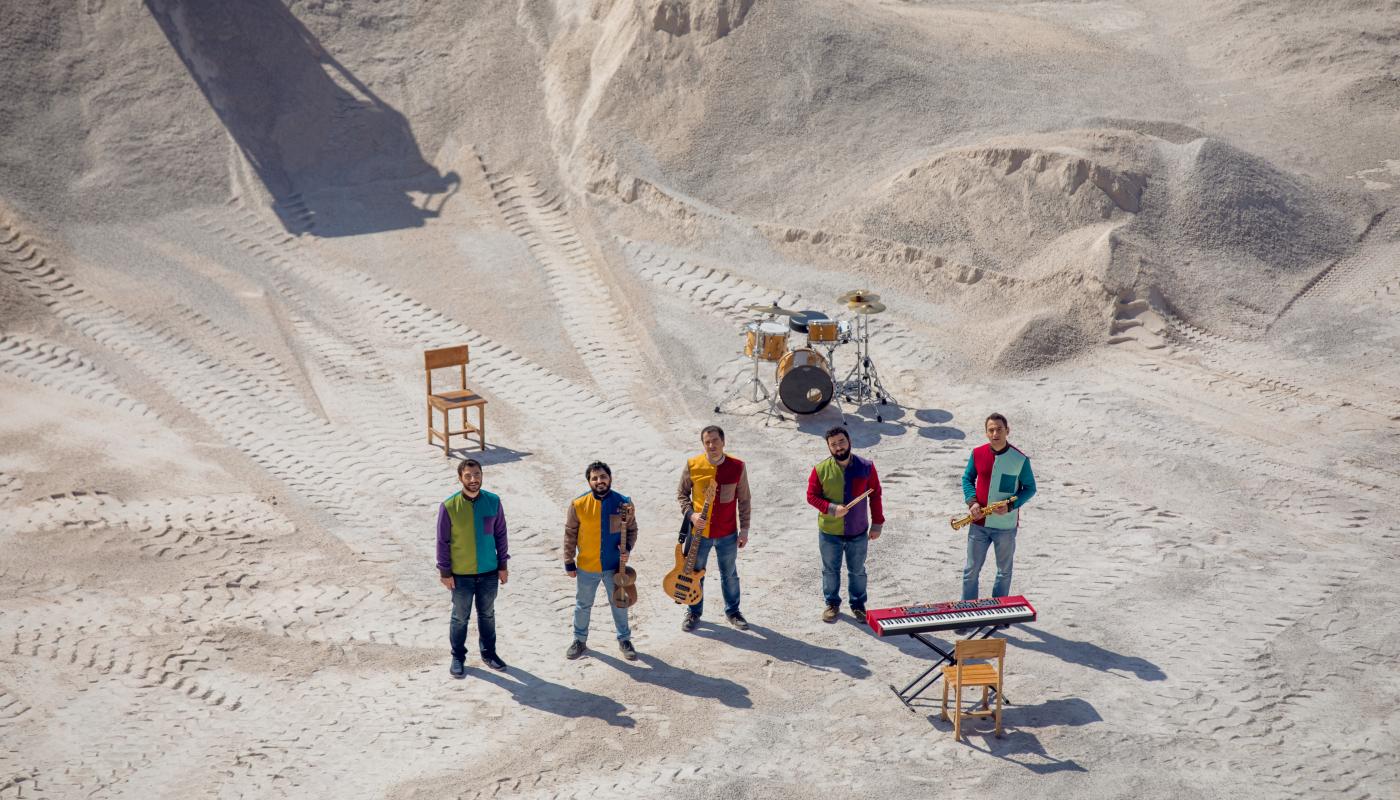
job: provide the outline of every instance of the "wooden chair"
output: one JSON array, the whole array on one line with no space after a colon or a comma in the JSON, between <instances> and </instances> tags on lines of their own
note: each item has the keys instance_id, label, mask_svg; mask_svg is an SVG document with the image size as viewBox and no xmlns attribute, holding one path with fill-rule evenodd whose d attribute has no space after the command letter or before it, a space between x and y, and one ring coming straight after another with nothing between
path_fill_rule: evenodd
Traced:
<instances>
[{"instance_id":1,"label":"wooden chair","mask_svg":"<svg viewBox=\"0 0 1400 800\"><path fill-rule=\"evenodd\" d=\"M955 697L952 721L955 740L961 738L961 719L965 716L986 717L992 715L995 719L995 735L1000 738L1002 731L1002 710L1004 662L1006 647L1006 639L984 639L980 640L959 640L954 644L956 664L943 667L942 720L949 720L948 709L949 691L951 687ZM982 686L983 692L981 711L963 711L962 688ZM997 658L997 667L990 664L967 664L967 659L986 659ZM996 695L996 706L994 710L989 709L989 694L992 689Z\"/></svg>"},{"instance_id":2,"label":"wooden chair","mask_svg":"<svg viewBox=\"0 0 1400 800\"><path fill-rule=\"evenodd\" d=\"M486 400L468 388L466 378L466 366L469 360L469 345L457 346L424 351L426 380L428 441L431 445L436 437L441 438L444 455L449 455L449 438L454 435L477 434L482 451L486 448L484 413ZM460 369L460 389L434 392L432 375L434 370L456 366ZM450 428L450 410L462 409L462 428L457 431ZM433 409L441 410L444 424L443 431L434 429ZM468 408L477 408L478 424L474 426L468 423Z\"/></svg>"}]
</instances>

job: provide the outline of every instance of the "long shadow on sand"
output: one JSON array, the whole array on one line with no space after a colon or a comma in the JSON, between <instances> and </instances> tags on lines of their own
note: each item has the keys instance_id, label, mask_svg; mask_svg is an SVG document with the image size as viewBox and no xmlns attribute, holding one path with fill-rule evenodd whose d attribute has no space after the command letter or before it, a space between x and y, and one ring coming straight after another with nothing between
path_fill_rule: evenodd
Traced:
<instances>
[{"instance_id":1,"label":"long shadow on sand","mask_svg":"<svg viewBox=\"0 0 1400 800\"><path fill-rule=\"evenodd\" d=\"M751 708L753 704L745 687L731 680L703 675L683 668L674 666L652 655L644 653L638 653L639 664L633 664L590 649L589 656L624 673L637 682L663 687L688 696L704 699L714 699L731 708Z\"/></svg>"},{"instance_id":2,"label":"long shadow on sand","mask_svg":"<svg viewBox=\"0 0 1400 800\"><path fill-rule=\"evenodd\" d=\"M422 226L426 219L440 215L443 203L461 184L456 173L441 174L424 158L404 116L383 101L332 56L280 0L241 0L237 3L145 0L146 6L238 147L274 200L274 209L288 232L335 236ZM428 196L420 207L410 192Z\"/></svg>"},{"instance_id":3,"label":"long shadow on sand","mask_svg":"<svg viewBox=\"0 0 1400 800\"><path fill-rule=\"evenodd\" d=\"M1094 644L1062 638L1028 625L1020 625L1008 630L1006 639L1017 647L1053 655L1069 663L1085 666L1098 671L1110 673L1129 673L1143 681L1162 681L1167 677L1160 667L1142 658L1118 654ZM1013 634L1022 632L1030 634L1034 639L1024 638Z\"/></svg>"},{"instance_id":4,"label":"long shadow on sand","mask_svg":"<svg viewBox=\"0 0 1400 800\"><path fill-rule=\"evenodd\" d=\"M956 427L942 424L920 425L907 419L911 410L899 406L866 404L858 407L846 406L844 416L834 412L834 405L817 415L797 417L797 429L815 436L823 436L825 431L838 424L844 425L850 433L853 447L858 450L876 445L884 438L902 436L914 429L920 437L937 440L961 440L966 438L966 433ZM919 409L912 411L912 418L920 422L946 422L952 419L951 413L941 409Z\"/></svg>"},{"instance_id":5,"label":"long shadow on sand","mask_svg":"<svg viewBox=\"0 0 1400 800\"><path fill-rule=\"evenodd\" d=\"M523 460L534 453L515 450L511 448L488 444L487 450L480 450L476 444L470 443L448 450L455 463L469 458L476 460L484 466L510 463ZM440 448L440 444L432 446Z\"/></svg>"},{"instance_id":6,"label":"long shadow on sand","mask_svg":"<svg viewBox=\"0 0 1400 800\"><path fill-rule=\"evenodd\" d=\"M591 692L584 692L545 680L525 670L512 666L505 674L473 666L467 668L467 680L480 679L506 689L519 704L568 718L592 717L617 727L635 727L635 720L624 714L625 706L609 697Z\"/></svg>"},{"instance_id":7,"label":"long shadow on sand","mask_svg":"<svg viewBox=\"0 0 1400 800\"><path fill-rule=\"evenodd\" d=\"M783 635L771 629L751 623L749 632L740 632L723 623L712 625L702 620L693 633L697 636L766 655L781 661L800 664L824 671L837 670L853 678L865 678L871 674L864 659L841 650L819 646Z\"/></svg>"}]
</instances>

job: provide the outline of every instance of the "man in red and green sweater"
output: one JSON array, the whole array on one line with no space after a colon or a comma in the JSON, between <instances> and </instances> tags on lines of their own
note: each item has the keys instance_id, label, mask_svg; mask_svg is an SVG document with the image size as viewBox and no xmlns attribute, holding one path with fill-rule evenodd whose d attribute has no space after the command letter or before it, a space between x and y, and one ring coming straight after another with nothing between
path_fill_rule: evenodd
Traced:
<instances>
[{"instance_id":1,"label":"man in red and green sweater","mask_svg":"<svg viewBox=\"0 0 1400 800\"><path fill-rule=\"evenodd\" d=\"M884 521L882 506L882 490L874 463L852 453L849 432L840 425L827 431L825 436L830 456L814 467L808 481L807 502L818 510L819 543L822 562L822 590L826 605L822 615L823 622L836 622L840 605L840 569L843 555L847 566L851 613L861 622L865 622L865 608L868 597L865 564L869 542L880 538ZM872 491L869 497L857 504L846 505L868 489Z\"/></svg>"}]
</instances>

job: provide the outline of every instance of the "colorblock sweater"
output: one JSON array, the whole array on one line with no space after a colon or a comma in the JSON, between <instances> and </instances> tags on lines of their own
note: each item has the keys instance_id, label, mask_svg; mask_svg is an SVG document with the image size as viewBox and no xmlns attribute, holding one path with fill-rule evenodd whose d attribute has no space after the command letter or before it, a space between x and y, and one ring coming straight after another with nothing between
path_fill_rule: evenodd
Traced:
<instances>
[{"instance_id":1,"label":"colorblock sweater","mask_svg":"<svg viewBox=\"0 0 1400 800\"><path fill-rule=\"evenodd\" d=\"M476 575L494 571L504 566L509 557L508 550L507 527L499 496L482 490L474 500L459 491L448 498L440 505L437 528L436 564L441 576L458 575Z\"/></svg>"},{"instance_id":2,"label":"colorblock sweater","mask_svg":"<svg viewBox=\"0 0 1400 800\"><path fill-rule=\"evenodd\" d=\"M975 498L981 507L1014 496L1018 498L1007 513L987 516L980 524L986 527L1005 530L1017 527L1019 520L1019 508L1027 503L1037 491L1029 457L1008 443L1007 447L999 453L993 451L989 443L973 449L963 476L963 489L966 503L971 504Z\"/></svg>"},{"instance_id":3,"label":"colorblock sweater","mask_svg":"<svg viewBox=\"0 0 1400 800\"><path fill-rule=\"evenodd\" d=\"M600 499L590 491L573 500L568 509L564 532L563 554L566 565L573 562L578 569L593 572L616 570L620 564L619 546L626 535L626 549L630 553L636 542L638 531L635 513L624 531L619 507L631 502L628 497L615 491L610 491Z\"/></svg>"},{"instance_id":4,"label":"colorblock sweater","mask_svg":"<svg viewBox=\"0 0 1400 800\"><path fill-rule=\"evenodd\" d=\"M707 488L712 482L718 484L718 491L710 516L710 522L705 538L722 538L740 531L748 533L751 516L751 496L744 462L727 454L718 467L710 464L706 454L702 453L688 461L682 471L676 497L683 513L701 512Z\"/></svg>"},{"instance_id":5,"label":"colorblock sweater","mask_svg":"<svg viewBox=\"0 0 1400 800\"><path fill-rule=\"evenodd\" d=\"M809 478L806 501L819 511L818 527L822 533L850 537L860 536L869 530L872 517L874 526L883 526L882 491L875 464L852 453L849 465L843 469L833 456L817 464ZM874 490L868 498L841 518L829 514L830 506L844 504L868 489Z\"/></svg>"}]
</instances>

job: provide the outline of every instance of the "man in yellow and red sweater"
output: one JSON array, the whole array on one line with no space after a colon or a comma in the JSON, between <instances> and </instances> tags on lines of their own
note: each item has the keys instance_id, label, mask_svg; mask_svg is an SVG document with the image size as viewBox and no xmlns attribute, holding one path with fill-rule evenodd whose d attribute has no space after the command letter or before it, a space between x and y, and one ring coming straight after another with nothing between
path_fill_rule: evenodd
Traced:
<instances>
[{"instance_id":1,"label":"man in yellow and red sweater","mask_svg":"<svg viewBox=\"0 0 1400 800\"><path fill-rule=\"evenodd\" d=\"M736 563L738 549L747 545L751 515L751 496L744 462L725 453L725 434L720 427L711 425L701 430L701 441L704 451L687 462L681 473L677 496L682 513L687 515L697 538L690 545L699 547L695 568L704 570L711 549L716 551L727 620L739 630L748 630L749 624L740 611L740 586ZM718 487L707 527L701 531L701 512L707 490L712 482ZM703 609L703 597L701 602L689 606L682 623L682 631L693 631Z\"/></svg>"}]
</instances>

